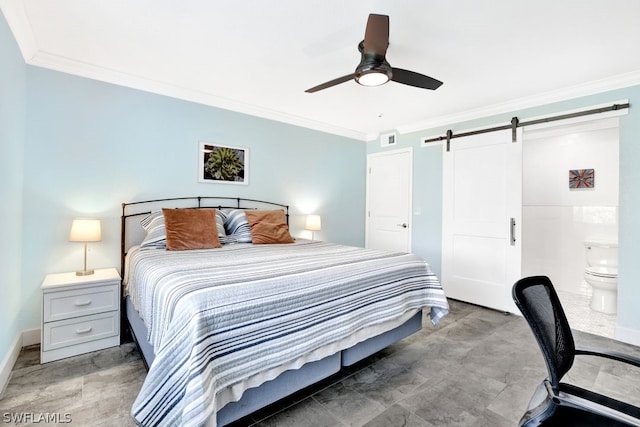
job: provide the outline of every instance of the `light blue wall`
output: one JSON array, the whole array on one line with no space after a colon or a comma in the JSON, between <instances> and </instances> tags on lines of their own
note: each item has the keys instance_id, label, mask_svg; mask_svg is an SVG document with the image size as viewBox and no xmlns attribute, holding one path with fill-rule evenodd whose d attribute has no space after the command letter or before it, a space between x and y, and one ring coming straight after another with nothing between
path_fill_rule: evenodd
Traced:
<instances>
[{"instance_id":1,"label":"light blue wall","mask_svg":"<svg viewBox=\"0 0 640 427\"><path fill-rule=\"evenodd\" d=\"M27 113L23 196L24 200L22 284L24 289L22 329L39 327L39 288L45 273L73 271L82 267L82 245L67 242L71 220L77 216L97 217L103 219L103 242L90 244L89 263L92 268L119 266L119 218L121 202L163 197L210 195L249 197L289 204L291 208L291 228L294 235L303 233L304 214L317 213L323 216L323 230L316 234L317 238L352 245L364 245L364 203L366 143L290 125L29 66L27 70ZM250 155L249 186L197 182L197 162L198 144L200 140L249 148Z\"/></svg>"},{"instance_id":2,"label":"light blue wall","mask_svg":"<svg viewBox=\"0 0 640 427\"><path fill-rule=\"evenodd\" d=\"M225 195L264 199L291 205L291 226L294 236L302 233L305 213L317 213L323 215L323 230L316 233L317 238L352 245L364 245L364 193L365 143L281 123L116 86L25 65L3 15L0 24L0 196L5 202L0 230L0 299L4 303L0 315L0 360L5 358L11 345L23 330L39 327L40 283L47 273L77 270L82 265L82 246L67 242L71 219L77 216L94 216L103 219L103 241L90 246L89 261L92 268L119 266L119 219L121 202L150 198L189 195ZM200 140L247 147L250 151L250 184L246 186L197 183L197 146Z\"/></svg>"},{"instance_id":3,"label":"light blue wall","mask_svg":"<svg viewBox=\"0 0 640 427\"><path fill-rule=\"evenodd\" d=\"M2 306L0 310L0 363L7 354L10 346L21 331L20 316L21 276L20 271L21 255L22 193L24 131L24 125L26 106L26 75L25 64L6 22L4 16L0 12L0 198L3 202L0 224L0 299Z\"/></svg>"},{"instance_id":4,"label":"light blue wall","mask_svg":"<svg viewBox=\"0 0 640 427\"><path fill-rule=\"evenodd\" d=\"M441 269L442 217L442 145L436 144L426 147L420 147L420 138L444 135L448 129L459 131L507 123L515 116L523 119L628 99L632 105L628 115L620 117L620 159L619 276L619 298L618 327L635 336L636 344L640 343L640 312L637 308L640 297L640 264L637 260L640 253L640 222L637 218L640 211L640 137L640 111L633 105L635 101L640 99L640 86L623 89L479 119L406 134L398 135L396 148L414 147L413 231L412 238L414 251L428 261L439 276ZM378 142L368 142L367 154L383 151ZM420 215L414 215L417 208L421 211Z\"/></svg>"}]
</instances>

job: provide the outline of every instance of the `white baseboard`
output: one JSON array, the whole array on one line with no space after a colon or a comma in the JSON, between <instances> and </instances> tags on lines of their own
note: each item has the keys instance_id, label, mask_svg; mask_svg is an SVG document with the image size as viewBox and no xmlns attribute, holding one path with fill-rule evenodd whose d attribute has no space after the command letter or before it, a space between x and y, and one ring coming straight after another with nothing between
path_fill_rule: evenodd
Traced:
<instances>
[{"instance_id":1,"label":"white baseboard","mask_svg":"<svg viewBox=\"0 0 640 427\"><path fill-rule=\"evenodd\" d=\"M0 400L3 396L9 381L13 367L19 355L20 351L22 347L22 334L19 334L11 345L7 354L0 364Z\"/></svg>"},{"instance_id":2,"label":"white baseboard","mask_svg":"<svg viewBox=\"0 0 640 427\"><path fill-rule=\"evenodd\" d=\"M9 382L12 370L19 355L22 347L37 344L41 342L40 327L23 331L19 334L16 337L5 357L0 364L0 400L3 396L6 388Z\"/></svg>"},{"instance_id":3,"label":"white baseboard","mask_svg":"<svg viewBox=\"0 0 640 427\"><path fill-rule=\"evenodd\" d=\"M40 328L35 328L27 330L22 332L22 347L39 344L41 340L41 332Z\"/></svg>"},{"instance_id":4,"label":"white baseboard","mask_svg":"<svg viewBox=\"0 0 640 427\"><path fill-rule=\"evenodd\" d=\"M629 328L623 327L616 324L615 330L615 334L614 332L615 339L623 342L638 346L640 346L640 330Z\"/></svg>"}]
</instances>

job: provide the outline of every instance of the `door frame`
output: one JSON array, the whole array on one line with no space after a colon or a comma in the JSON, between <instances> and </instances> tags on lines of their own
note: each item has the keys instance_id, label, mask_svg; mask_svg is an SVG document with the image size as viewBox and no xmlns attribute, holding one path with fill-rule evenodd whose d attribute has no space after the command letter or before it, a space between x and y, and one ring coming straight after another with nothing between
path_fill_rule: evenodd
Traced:
<instances>
[{"instance_id":1,"label":"door frame","mask_svg":"<svg viewBox=\"0 0 640 427\"><path fill-rule=\"evenodd\" d=\"M371 190L370 173L371 164L370 159L375 158L398 154L405 153L409 153L409 163L408 167L409 171L409 192L407 217L409 220L409 229L406 252L412 252L413 216L413 150L412 146L407 148L395 149L394 150L372 153L367 155L366 172L366 188L365 217L365 247L368 247L370 236L370 199L369 195Z\"/></svg>"}]
</instances>

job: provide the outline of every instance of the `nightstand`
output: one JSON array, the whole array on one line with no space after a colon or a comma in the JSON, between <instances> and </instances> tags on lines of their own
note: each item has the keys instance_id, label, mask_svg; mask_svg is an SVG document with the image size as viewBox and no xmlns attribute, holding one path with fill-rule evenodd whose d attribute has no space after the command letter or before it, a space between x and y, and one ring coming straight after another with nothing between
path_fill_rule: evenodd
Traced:
<instances>
[{"instance_id":1,"label":"nightstand","mask_svg":"<svg viewBox=\"0 0 640 427\"><path fill-rule=\"evenodd\" d=\"M97 269L94 274L86 276L78 276L73 272L47 275L41 287L42 291L41 356L41 363L47 362L119 345L120 341L120 276L115 268Z\"/></svg>"}]
</instances>

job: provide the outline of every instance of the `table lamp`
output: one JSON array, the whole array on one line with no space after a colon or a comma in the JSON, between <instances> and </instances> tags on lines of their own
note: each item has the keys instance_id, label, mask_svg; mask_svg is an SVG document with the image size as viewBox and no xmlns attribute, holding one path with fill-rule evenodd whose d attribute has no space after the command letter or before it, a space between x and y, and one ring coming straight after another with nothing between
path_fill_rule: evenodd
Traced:
<instances>
[{"instance_id":1,"label":"table lamp","mask_svg":"<svg viewBox=\"0 0 640 427\"><path fill-rule=\"evenodd\" d=\"M320 215L308 215L306 221L305 229L311 231L312 233L312 240L314 240L314 232L316 231L320 231L321 229L321 219Z\"/></svg>"},{"instance_id":2,"label":"table lamp","mask_svg":"<svg viewBox=\"0 0 640 427\"><path fill-rule=\"evenodd\" d=\"M74 242L80 242L84 243L84 268L80 271L76 271L76 275L83 276L94 274L94 270L87 270L87 242L96 242L101 241L101 224L99 219L88 219L80 218L73 220L69 237L69 241Z\"/></svg>"}]
</instances>

